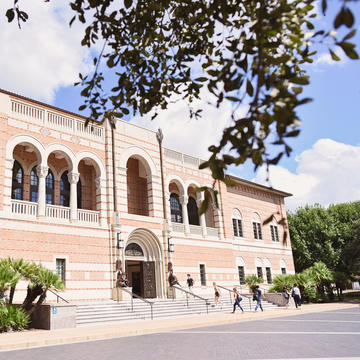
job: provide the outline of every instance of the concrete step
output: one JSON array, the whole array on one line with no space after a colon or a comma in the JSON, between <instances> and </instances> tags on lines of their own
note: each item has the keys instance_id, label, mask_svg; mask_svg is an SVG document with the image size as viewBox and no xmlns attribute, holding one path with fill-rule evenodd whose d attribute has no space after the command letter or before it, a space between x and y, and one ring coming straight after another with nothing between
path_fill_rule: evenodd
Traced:
<instances>
[{"instance_id":1,"label":"concrete step","mask_svg":"<svg viewBox=\"0 0 360 360\"><path fill-rule=\"evenodd\" d=\"M88 325L119 321L140 320L151 318L151 310L149 304L145 303L138 299L133 299L133 311L131 311L131 301L124 301L104 303L82 304L77 306L77 311L76 320L77 326L84 326ZM178 299L174 300L170 299L153 299L153 318L160 318L176 316L186 316L199 314L216 313L221 313L231 312L233 307L229 300L223 299L223 306L216 306L213 299L208 300L207 308L204 300L196 299ZM248 300L245 297L241 304L245 311L254 310L255 302L251 302L251 308ZM263 304L264 309L278 308L276 306L264 301Z\"/></svg>"}]
</instances>

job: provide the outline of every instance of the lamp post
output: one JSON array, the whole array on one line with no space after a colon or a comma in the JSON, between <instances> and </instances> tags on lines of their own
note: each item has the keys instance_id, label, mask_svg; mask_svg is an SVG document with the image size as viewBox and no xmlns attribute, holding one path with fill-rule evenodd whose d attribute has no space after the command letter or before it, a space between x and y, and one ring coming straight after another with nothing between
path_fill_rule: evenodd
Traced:
<instances>
[{"instance_id":1,"label":"lamp post","mask_svg":"<svg viewBox=\"0 0 360 360\"><path fill-rule=\"evenodd\" d=\"M167 239L168 243L168 249L169 253L174 253L175 249L174 248L174 243L171 241L172 237L170 236L169 235Z\"/></svg>"}]
</instances>

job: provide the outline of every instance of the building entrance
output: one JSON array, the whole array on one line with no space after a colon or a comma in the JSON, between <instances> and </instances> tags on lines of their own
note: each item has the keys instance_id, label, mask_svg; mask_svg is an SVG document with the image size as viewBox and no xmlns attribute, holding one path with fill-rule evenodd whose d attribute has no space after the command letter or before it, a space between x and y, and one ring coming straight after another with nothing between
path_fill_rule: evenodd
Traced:
<instances>
[{"instance_id":1,"label":"building entrance","mask_svg":"<svg viewBox=\"0 0 360 360\"><path fill-rule=\"evenodd\" d=\"M131 286L133 293L144 298L156 298L156 287L155 266L155 262L151 261L126 260L125 264L126 268L127 277L129 281L129 286Z\"/></svg>"}]
</instances>

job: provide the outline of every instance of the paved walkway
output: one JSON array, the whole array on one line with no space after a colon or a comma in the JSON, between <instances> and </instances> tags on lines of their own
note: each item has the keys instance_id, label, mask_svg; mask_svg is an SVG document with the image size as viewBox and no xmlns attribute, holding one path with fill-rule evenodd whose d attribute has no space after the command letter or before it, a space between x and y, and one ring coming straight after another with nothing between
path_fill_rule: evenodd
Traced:
<instances>
[{"instance_id":1,"label":"paved walkway","mask_svg":"<svg viewBox=\"0 0 360 360\"><path fill-rule=\"evenodd\" d=\"M69 343L113 338L127 336L164 332L203 326L218 325L251 320L272 318L298 314L342 309L359 308L359 305L339 303L334 303L330 304L325 304L303 305L301 310L280 308L256 313L252 312L229 314L215 314L184 317L175 317L163 319L137 321L129 322L121 322L102 325L75 328L52 330L38 330L0 334L0 350L6 350L26 348Z\"/></svg>"}]
</instances>

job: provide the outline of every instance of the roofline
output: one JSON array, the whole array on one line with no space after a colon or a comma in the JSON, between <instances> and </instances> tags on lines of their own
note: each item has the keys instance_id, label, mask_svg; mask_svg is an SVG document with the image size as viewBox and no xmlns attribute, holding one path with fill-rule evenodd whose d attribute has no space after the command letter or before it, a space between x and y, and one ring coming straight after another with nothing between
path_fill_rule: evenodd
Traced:
<instances>
[{"instance_id":1,"label":"roofline","mask_svg":"<svg viewBox=\"0 0 360 360\"><path fill-rule=\"evenodd\" d=\"M29 98L19 94L5 90L1 88L0 87L0 92L8 95L11 96L17 97L23 100L25 100L39 105L48 107L61 112L66 113L70 115L78 117L83 119L87 121L88 117L60 108L43 102Z\"/></svg>"},{"instance_id":2,"label":"roofline","mask_svg":"<svg viewBox=\"0 0 360 360\"><path fill-rule=\"evenodd\" d=\"M236 182L245 184L255 188L257 188L261 190L266 190L266 191L274 193L283 197L288 197L293 196L293 194L279 190L252 182L241 178L239 178L233 175L227 175L228 177Z\"/></svg>"}]
</instances>

